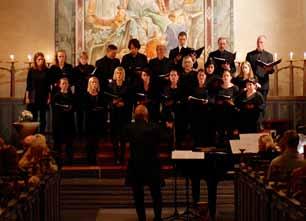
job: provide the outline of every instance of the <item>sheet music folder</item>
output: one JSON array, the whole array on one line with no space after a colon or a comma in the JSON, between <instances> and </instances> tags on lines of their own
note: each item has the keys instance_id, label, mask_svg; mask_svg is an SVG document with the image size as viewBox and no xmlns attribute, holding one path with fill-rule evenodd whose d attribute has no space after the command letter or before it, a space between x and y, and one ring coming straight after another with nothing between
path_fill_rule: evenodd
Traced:
<instances>
[{"instance_id":1,"label":"sheet music folder","mask_svg":"<svg viewBox=\"0 0 306 221\"><path fill-rule=\"evenodd\" d=\"M205 159L205 153L203 152L197 152L190 150L173 150L171 154L171 159L180 160L201 160Z\"/></svg>"},{"instance_id":2,"label":"sheet music folder","mask_svg":"<svg viewBox=\"0 0 306 221\"><path fill-rule=\"evenodd\" d=\"M240 134L240 139L238 140L230 140L230 144L231 148L233 154L241 154L241 150L244 150L244 153L257 153L258 151L258 140L261 135L267 134L269 133L254 133L250 134Z\"/></svg>"}]
</instances>

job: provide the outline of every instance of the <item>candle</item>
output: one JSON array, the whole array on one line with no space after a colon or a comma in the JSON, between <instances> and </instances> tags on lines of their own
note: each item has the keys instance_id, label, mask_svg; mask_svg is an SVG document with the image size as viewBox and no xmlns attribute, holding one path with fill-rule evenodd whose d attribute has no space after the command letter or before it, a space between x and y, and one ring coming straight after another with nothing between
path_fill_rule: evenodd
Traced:
<instances>
[{"instance_id":1,"label":"candle","mask_svg":"<svg viewBox=\"0 0 306 221\"><path fill-rule=\"evenodd\" d=\"M50 54L46 55L46 61L49 62L50 62L50 55L48 55Z\"/></svg>"},{"instance_id":2,"label":"candle","mask_svg":"<svg viewBox=\"0 0 306 221\"><path fill-rule=\"evenodd\" d=\"M28 57L28 62L31 62L32 60L32 55L30 54L28 54L27 59Z\"/></svg>"},{"instance_id":3,"label":"candle","mask_svg":"<svg viewBox=\"0 0 306 221\"><path fill-rule=\"evenodd\" d=\"M15 58L14 54L11 54L10 57L11 61L14 62Z\"/></svg>"},{"instance_id":4,"label":"candle","mask_svg":"<svg viewBox=\"0 0 306 221\"><path fill-rule=\"evenodd\" d=\"M289 55L290 60L293 60L293 52L290 52Z\"/></svg>"},{"instance_id":5,"label":"candle","mask_svg":"<svg viewBox=\"0 0 306 221\"><path fill-rule=\"evenodd\" d=\"M306 52L304 52L304 60L306 60Z\"/></svg>"},{"instance_id":6,"label":"candle","mask_svg":"<svg viewBox=\"0 0 306 221\"><path fill-rule=\"evenodd\" d=\"M277 53L274 53L274 59L276 62L277 59L277 55L278 57Z\"/></svg>"}]
</instances>

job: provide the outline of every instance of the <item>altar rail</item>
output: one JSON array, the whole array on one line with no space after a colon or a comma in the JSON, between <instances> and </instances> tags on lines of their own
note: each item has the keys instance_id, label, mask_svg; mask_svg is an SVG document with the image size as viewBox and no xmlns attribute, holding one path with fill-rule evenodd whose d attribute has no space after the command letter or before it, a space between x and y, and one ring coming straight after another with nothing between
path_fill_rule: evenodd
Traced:
<instances>
[{"instance_id":1,"label":"altar rail","mask_svg":"<svg viewBox=\"0 0 306 221\"><path fill-rule=\"evenodd\" d=\"M10 200L6 208L0 208L0 221L60 221L61 217L60 212L60 174L58 173L54 175L48 175L43 178L39 187L37 188L31 188L29 191L21 193L18 199L14 199Z\"/></svg>"},{"instance_id":2,"label":"altar rail","mask_svg":"<svg viewBox=\"0 0 306 221\"><path fill-rule=\"evenodd\" d=\"M271 122L272 129L281 126L276 122L283 122L283 130L291 128L295 128L297 124L301 124L306 125L306 96L282 97L272 96L268 97L266 114L265 115L265 119L267 123ZM12 126L12 123L18 120L18 115L26 108L23 103L22 99L12 98L0 98L0 136L4 137L8 142L13 143L16 141L17 135ZM46 131L51 135L52 129L50 111L47 114L47 126Z\"/></svg>"},{"instance_id":3,"label":"altar rail","mask_svg":"<svg viewBox=\"0 0 306 221\"><path fill-rule=\"evenodd\" d=\"M246 170L242 170L237 172L235 182L235 211L236 221L297 221L306 220L306 208L301 206L299 202L294 199L287 196L281 191L274 189L270 186L265 184L262 177L257 176L254 171Z\"/></svg>"}]
</instances>

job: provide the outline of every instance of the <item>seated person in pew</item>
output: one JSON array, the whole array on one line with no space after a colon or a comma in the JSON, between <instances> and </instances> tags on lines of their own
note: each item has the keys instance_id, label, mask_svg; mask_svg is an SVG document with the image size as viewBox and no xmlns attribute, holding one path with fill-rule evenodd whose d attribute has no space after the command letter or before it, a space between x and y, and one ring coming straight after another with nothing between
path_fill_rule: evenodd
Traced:
<instances>
[{"instance_id":1,"label":"seated person in pew","mask_svg":"<svg viewBox=\"0 0 306 221\"><path fill-rule=\"evenodd\" d=\"M10 145L7 145L1 137L0 138L0 176L13 176L17 174L17 157L16 148Z\"/></svg>"},{"instance_id":2,"label":"seated person in pew","mask_svg":"<svg viewBox=\"0 0 306 221\"><path fill-rule=\"evenodd\" d=\"M264 134L260 136L258 140L258 146L259 150L258 151L258 155L261 160L267 160L271 161L273 159L277 156L278 156L279 152L277 148L276 143L274 143L273 138L270 136L272 135Z\"/></svg>"},{"instance_id":3,"label":"seated person in pew","mask_svg":"<svg viewBox=\"0 0 306 221\"><path fill-rule=\"evenodd\" d=\"M306 178L306 166L305 166L293 170L292 175L291 173L292 177L290 180L289 187L289 192L292 196L294 198L301 202L305 205L306 201L306 188L305 184Z\"/></svg>"},{"instance_id":4,"label":"seated person in pew","mask_svg":"<svg viewBox=\"0 0 306 221\"><path fill-rule=\"evenodd\" d=\"M32 137L32 141L28 148L20 160L19 159L18 165L21 170L28 172L29 176L29 178L28 183L33 186L35 186L39 185L41 177L46 174L51 174L55 173L58 169L58 167L53 159L50 154L50 151L47 145L45 136L41 134L37 134Z\"/></svg>"},{"instance_id":5,"label":"seated person in pew","mask_svg":"<svg viewBox=\"0 0 306 221\"><path fill-rule=\"evenodd\" d=\"M285 181L289 179L292 171L297 168L306 166L306 161L302 159L297 150L297 149L299 142L299 137L298 133L294 130L289 130L284 133L284 134L280 141L280 147L284 148L284 152L279 156L272 160L272 161L269 168L267 176L267 180L278 181Z\"/></svg>"}]
</instances>

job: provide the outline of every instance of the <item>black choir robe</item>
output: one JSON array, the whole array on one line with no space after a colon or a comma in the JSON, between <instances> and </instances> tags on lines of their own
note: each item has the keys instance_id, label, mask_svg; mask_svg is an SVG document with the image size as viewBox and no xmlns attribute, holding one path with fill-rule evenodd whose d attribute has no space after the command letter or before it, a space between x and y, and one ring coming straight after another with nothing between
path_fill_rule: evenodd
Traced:
<instances>
[{"instance_id":1,"label":"black choir robe","mask_svg":"<svg viewBox=\"0 0 306 221\"><path fill-rule=\"evenodd\" d=\"M256 60L260 60L266 63L274 62L273 61L273 55L270 53L264 50L262 51L254 50L250 52L249 52L246 57L246 61L250 62L252 69L255 75L258 79L258 82L261 86L260 92L261 91L265 99L267 95L269 90L269 75L274 73L274 69L273 69L267 73L265 73L263 68L258 65L257 66Z\"/></svg>"},{"instance_id":2,"label":"black choir robe","mask_svg":"<svg viewBox=\"0 0 306 221\"><path fill-rule=\"evenodd\" d=\"M256 92L252 95L248 97L246 92L243 92L236 100L237 107L239 108L238 118L239 120L239 132L242 133L255 133L259 132L258 121L260 114L260 112L262 112L264 108L264 99L260 92Z\"/></svg>"}]
</instances>

